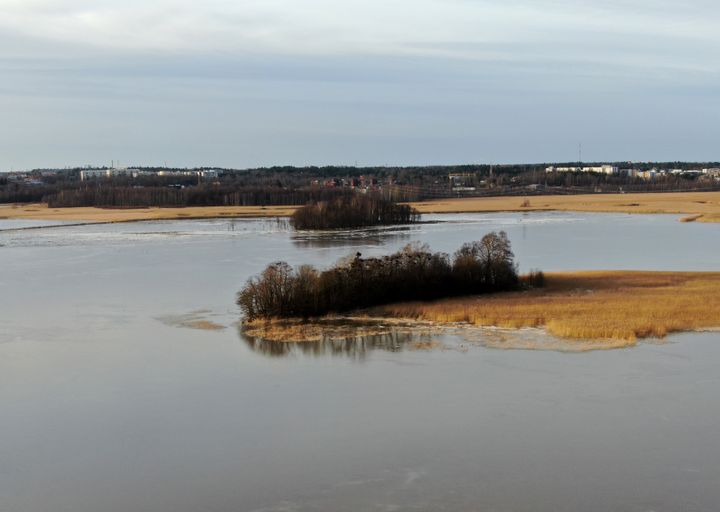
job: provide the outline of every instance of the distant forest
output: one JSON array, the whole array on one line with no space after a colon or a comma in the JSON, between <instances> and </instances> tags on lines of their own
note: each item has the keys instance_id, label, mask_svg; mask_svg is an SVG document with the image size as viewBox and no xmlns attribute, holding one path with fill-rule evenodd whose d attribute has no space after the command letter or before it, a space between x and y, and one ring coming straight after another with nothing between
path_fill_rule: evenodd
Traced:
<instances>
[{"instance_id":1,"label":"distant forest","mask_svg":"<svg viewBox=\"0 0 720 512\"><path fill-rule=\"evenodd\" d=\"M80 181L80 169L31 171L20 177L0 173L0 203L46 202L52 207L94 206L116 208L155 206L243 206L302 205L312 201L327 200L338 195L340 189L373 191L392 201L413 201L444 197L592 193L710 190L720 190L720 182L707 176L665 175L649 180L621 175L606 175L590 173L545 173L548 164L490 166L486 165L432 166L420 167L277 167L243 170L221 169L218 178L201 179L196 176L162 176L153 174L130 177L99 178ZM720 166L719 162L703 163L670 162L666 163L632 163L634 170L647 170L652 168L691 169ZM147 167L137 169L150 173L173 170ZM622 168L631 166L623 162L614 164ZM449 175L459 176L459 185Z\"/></svg>"}]
</instances>

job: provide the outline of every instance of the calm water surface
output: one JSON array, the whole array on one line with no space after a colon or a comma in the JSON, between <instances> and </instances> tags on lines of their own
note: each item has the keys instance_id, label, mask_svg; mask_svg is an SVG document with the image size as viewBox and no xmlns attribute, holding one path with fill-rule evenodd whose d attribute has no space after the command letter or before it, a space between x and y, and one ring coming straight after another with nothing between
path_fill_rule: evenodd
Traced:
<instances>
[{"instance_id":1,"label":"calm water surface","mask_svg":"<svg viewBox=\"0 0 720 512\"><path fill-rule=\"evenodd\" d=\"M677 216L636 216L609 214L545 213L437 216L442 222L413 227L297 236L275 221L184 221L0 231L0 509L4 512L188 511L588 511L716 511L720 502L720 399L720 334L685 334L630 349L573 354L543 351L501 351L444 336L442 349L415 350L412 340L399 336L285 350L246 341L238 335L234 292L271 260L325 265L351 253L381 254L418 240L447 253L495 228L507 230L522 269L643 269L719 270L720 225L677 223ZM219 332L179 328L166 320L193 314L227 327ZM28 225L4 220L0 230Z\"/></svg>"}]
</instances>

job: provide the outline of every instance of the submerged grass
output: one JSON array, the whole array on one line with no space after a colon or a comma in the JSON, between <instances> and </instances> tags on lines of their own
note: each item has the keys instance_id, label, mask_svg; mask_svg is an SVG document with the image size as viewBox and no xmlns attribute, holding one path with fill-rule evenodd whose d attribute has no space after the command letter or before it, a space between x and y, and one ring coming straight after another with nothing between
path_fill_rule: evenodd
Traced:
<instances>
[{"instance_id":1,"label":"submerged grass","mask_svg":"<svg viewBox=\"0 0 720 512\"><path fill-rule=\"evenodd\" d=\"M670 333L720 327L720 272L655 272L633 271L595 271L583 272L546 273L546 287L525 292L503 293L491 296L455 298L423 303L415 302L396 304L374 308L367 314L374 316L414 319L444 324L451 323L467 323L478 326L491 326L512 328L531 327L543 327L550 333L561 338L615 340L615 346L634 344L638 338L663 337Z\"/></svg>"},{"instance_id":2,"label":"submerged grass","mask_svg":"<svg viewBox=\"0 0 720 512\"><path fill-rule=\"evenodd\" d=\"M244 335L270 341L292 343L315 342L359 337L388 335L399 329L424 334L429 334L430 324L426 325L424 331L420 322L409 322L392 319L371 319L363 318L326 316L312 321L307 321L300 319L260 319L244 322L241 327Z\"/></svg>"},{"instance_id":3,"label":"submerged grass","mask_svg":"<svg viewBox=\"0 0 720 512\"><path fill-rule=\"evenodd\" d=\"M168 326L205 330L216 331L225 329L225 326L207 319L206 317L212 313L208 310L197 310L189 313L177 315L167 315L155 318Z\"/></svg>"}]
</instances>

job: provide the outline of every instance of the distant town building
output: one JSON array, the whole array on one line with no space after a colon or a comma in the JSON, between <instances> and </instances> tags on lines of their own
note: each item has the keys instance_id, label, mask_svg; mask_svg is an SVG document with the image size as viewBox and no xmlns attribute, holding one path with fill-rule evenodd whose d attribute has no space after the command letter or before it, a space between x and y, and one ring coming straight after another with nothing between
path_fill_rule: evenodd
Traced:
<instances>
[{"instance_id":1,"label":"distant town building","mask_svg":"<svg viewBox=\"0 0 720 512\"><path fill-rule=\"evenodd\" d=\"M108 178L122 176L137 176L137 172L142 172L137 169L121 168L111 168L107 169L85 169L80 171L80 178L82 182L89 179Z\"/></svg>"},{"instance_id":2,"label":"distant town building","mask_svg":"<svg viewBox=\"0 0 720 512\"><path fill-rule=\"evenodd\" d=\"M204 179L215 179L219 177L220 171L215 169L209 169L205 170L161 170L156 173L157 176L165 176L178 177L182 176L189 177L200 177Z\"/></svg>"},{"instance_id":3,"label":"distant town building","mask_svg":"<svg viewBox=\"0 0 720 512\"><path fill-rule=\"evenodd\" d=\"M450 184L450 188L454 191L473 191L477 189L474 185L475 179L475 175L471 173L452 173L448 175L448 177Z\"/></svg>"},{"instance_id":4,"label":"distant town building","mask_svg":"<svg viewBox=\"0 0 720 512\"><path fill-rule=\"evenodd\" d=\"M124 176L136 178L140 176L166 176L177 177L181 176L198 177L205 179L218 179L220 171L216 169L194 170L165 170L155 171L143 170L135 168L110 168L108 169L85 169L80 171L80 179L83 181L90 179L107 178Z\"/></svg>"},{"instance_id":5,"label":"distant town building","mask_svg":"<svg viewBox=\"0 0 720 512\"><path fill-rule=\"evenodd\" d=\"M220 173L220 171L215 169L209 169L205 170L199 171L200 176L205 179L215 179L219 177Z\"/></svg>"},{"instance_id":6,"label":"distant town building","mask_svg":"<svg viewBox=\"0 0 720 512\"><path fill-rule=\"evenodd\" d=\"M582 167L578 166L574 167L559 167L551 166L546 168L546 172L574 172L597 173L612 175L613 174L618 174L619 170L617 166L609 165L602 165L600 166L596 166Z\"/></svg>"}]
</instances>

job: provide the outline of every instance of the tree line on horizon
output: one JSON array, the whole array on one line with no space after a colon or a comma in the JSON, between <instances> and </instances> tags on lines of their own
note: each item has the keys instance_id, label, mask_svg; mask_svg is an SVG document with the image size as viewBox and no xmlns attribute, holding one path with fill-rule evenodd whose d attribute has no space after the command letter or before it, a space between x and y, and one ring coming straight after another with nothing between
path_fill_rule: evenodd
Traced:
<instances>
[{"instance_id":1,"label":"tree line on horizon","mask_svg":"<svg viewBox=\"0 0 720 512\"><path fill-rule=\"evenodd\" d=\"M236 206L266 206L287 205L296 206L315 201L325 201L341 195L347 195L350 191L346 191L317 187L306 187L295 189L289 189L274 187L249 187L238 189L227 187L218 187L211 184L203 184L195 186L182 188L176 187L90 187L73 190L62 190L47 197L48 206L52 208L94 206L116 208L149 207Z\"/></svg>"},{"instance_id":2,"label":"tree line on horizon","mask_svg":"<svg viewBox=\"0 0 720 512\"><path fill-rule=\"evenodd\" d=\"M485 165L430 166L422 167L369 167L361 168L342 166L312 167L276 167L246 170L224 170L216 180L204 181L192 176L141 175L136 178L122 176L79 181L80 169L62 170L52 175L40 170L29 173L34 179L27 182L12 180L0 173L0 203L27 202L45 202L54 207L90 206L116 208L163 206L248 206L299 205L333 195L333 181L358 181L362 175L367 183L381 183L376 189L386 199L397 202L405 202L462 195L473 196L532 195L547 193L632 192L711 190L720 189L720 183L681 175L666 175L650 181L624 176L612 176L587 173L545 173L545 164L491 166ZM467 184L477 188L474 192L459 192L451 190L449 177L451 173L467 174ZM699 164L674 162L666 165L676 168L692 168ZM644 163L632 165L637 169L642 170L659 164ZM141 168L151 172L166 169L156 168ZM528 190L529 185L540 186L535 190ZM707 163L703 165L716 167L720 164Z\"/></svg>"}]
</instances>

